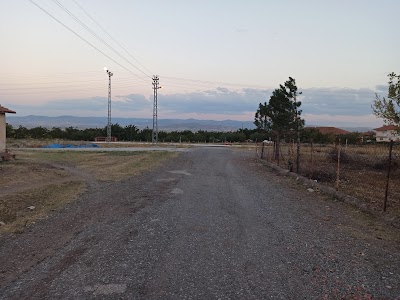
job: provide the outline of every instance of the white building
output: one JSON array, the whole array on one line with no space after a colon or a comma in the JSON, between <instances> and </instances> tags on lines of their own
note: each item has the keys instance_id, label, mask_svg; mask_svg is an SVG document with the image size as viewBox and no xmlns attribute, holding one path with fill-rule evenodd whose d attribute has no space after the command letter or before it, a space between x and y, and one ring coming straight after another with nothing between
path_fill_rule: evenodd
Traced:
<instances>
[{"instance_id":1,"label":"white building","mask_svg":"<svg viewBox=\"0 0 400 300\"><path fill-rule=\"evenodd\" d=\"M386 125L379 128L377 128L373 130L376 134L376 141L379 142L389 142L392 140L396 142L400 142L400 128L394 125Z\"/></svg>"}]
</instances>

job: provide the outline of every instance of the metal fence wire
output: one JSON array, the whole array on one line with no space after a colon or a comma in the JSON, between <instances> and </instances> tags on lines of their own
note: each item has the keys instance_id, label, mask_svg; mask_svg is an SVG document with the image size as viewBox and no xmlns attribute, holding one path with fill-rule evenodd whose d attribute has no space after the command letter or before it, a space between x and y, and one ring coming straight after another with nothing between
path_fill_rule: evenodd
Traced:
<instances>
[{"instance_id":1,"label":"metal fence wire","mask_svg":"<svg viewBox=\"0 0 400 300\"><path fill-rule=\"evenodd\" d=\"M299 154L297 156L297 143L263 144L257 152L260 158L296 173L297 161L299 168L298 173L303 176L325 185L333 187L347 194L364 201L369 209L386 211L387 208L393 213L400 216L400 145L392 143L364 145L350 145L338 143L334 144L301 144Z\"/></svg>"}]
</instances>

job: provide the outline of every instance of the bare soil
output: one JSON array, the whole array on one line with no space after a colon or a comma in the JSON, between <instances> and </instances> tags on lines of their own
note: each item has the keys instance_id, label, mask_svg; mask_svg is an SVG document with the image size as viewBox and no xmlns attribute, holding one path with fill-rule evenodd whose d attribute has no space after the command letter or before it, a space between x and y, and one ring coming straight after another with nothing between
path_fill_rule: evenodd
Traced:
<instances>
[{"instance_id":1,"label":"bare soil","mask_svg":"<svg viewBox=\"0 0 400 300\"><path fill-rule=\"evenodd\" d=\"M34 224L37 220L45 218L52 211L60 209L67 204L75 200L90 186L96 187L100 181L115 181L139 174L144 171L153 168L166 159L176 156L176 153L160 151L152 152L109 152L105 153L79 152L17 152L17 161L0 162L0 221L2 225L0 229L0 239L3 234L12 232L17 233L24 231L30 224Z\"/></svg>"},{"instance_id":2,"label":"bare soil","mask_svg":"<svg viewBox=\"0 0 400 300\"><path fill-rule=\"evenodd\" d=\"M79 199L34 225L29 225L22 234L9 236L0 241L0 299L397 299L400 294L400 275L399 232L351 206L335 201L317 192L310 192L296 181L271 173L249 153L231 150L232 148L199 149L192 150L164 163L156 169L118 181L95 182Z\"/></svg>"}]
</instances>

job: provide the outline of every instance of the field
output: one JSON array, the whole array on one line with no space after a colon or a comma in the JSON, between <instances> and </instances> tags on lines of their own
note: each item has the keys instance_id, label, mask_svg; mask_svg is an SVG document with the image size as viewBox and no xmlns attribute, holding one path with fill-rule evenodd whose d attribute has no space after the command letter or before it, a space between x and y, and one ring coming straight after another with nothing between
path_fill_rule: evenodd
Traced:
<instances>
[{"instance_id":1,"label":"field","mask_svg":"<svg viewBox=\"0 0 400 300\"><path fill-rule=\"evenodd\" d=\"M396 145L393 146L389 177L389 181L387 180L389 163L389 148L387 144L369 145L320 145L302 144L300 148L299 165L299 174L325 185L333 187L347 194L363 200L367 207L376 211L383 211L386 188L388 182L387 211L398 216L400 212L400 146ZM265 146L264 151L263 158L284 168L290 168L290 164L293 171L296 172L296 145L292 144L281 144L279 154L279 160L273 146ZM258 153L261 155L261 148Z\"/></svg>"},{"instance_id":2,"label":"field","mask_svg":"<svg viewBox=\"0 0 400 300\"><path fill-rule=\"evenodd\" d=\"M66 204L77 199L89 186L104 181L111 181L122 180L140 173L144 171L155 167L167 159L177 156L178 154L174 152L159 151L139 152L73 152L66 151L48 152L21 151L13 151L16 155L17 161L0 162L0 220L1 224L0 232L22 232L26 226L41 218L45 218L50 212L61 208Z\"/></svg>"}]
</instances>

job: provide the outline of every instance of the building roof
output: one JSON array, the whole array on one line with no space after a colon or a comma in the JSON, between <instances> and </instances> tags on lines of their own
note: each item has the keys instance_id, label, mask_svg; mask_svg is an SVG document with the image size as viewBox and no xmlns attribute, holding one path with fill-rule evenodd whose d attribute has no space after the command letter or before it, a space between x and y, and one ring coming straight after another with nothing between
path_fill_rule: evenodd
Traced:
<instances>
[{"instance_id":1,"label":"building roof","mask_svg":"<svg viewBox=\"0 0 400 300\"><path fill-rule=\"evenodd\" d=\"M306 127L308 128L312 128L317 130L321 133L323 134L327 134L340 135L349 134L350 132L339 128L333 127Z\"/></svg>"},{"instance_id":2,"label":"building roof","mask_svg":"<svg viewBox=\"0 0 400 300\"><path fill-rule=\"evenodd\" d=\"M16 113L16 112L9 109L0 105L0 113Z\"/></svg>"},{"instance_id":3,"label":"building roof","mask_svg":"<svg viewBox=\"0 0 400 300\"><path fill-rule=\"evenodd\" d=\"M374 131L384 131L395 130L399 130L399 127L394 125L384 125L384 126L377 128L374 129Z\"/></svg>"}]
</instances>

